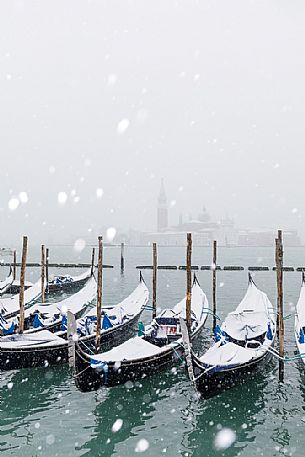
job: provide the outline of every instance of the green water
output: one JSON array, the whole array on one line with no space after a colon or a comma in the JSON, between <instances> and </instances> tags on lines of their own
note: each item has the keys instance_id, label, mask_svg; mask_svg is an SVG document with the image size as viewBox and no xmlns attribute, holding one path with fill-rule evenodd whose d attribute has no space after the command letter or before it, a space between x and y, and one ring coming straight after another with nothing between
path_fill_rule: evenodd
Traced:
<instances>
[{"instance_id":1,"label":"green water","mask_svg":"<svg viewBox=\"0 0 305 457\"><path fill-rule=\"evenodd\" d=\"M285 384L278 384L277 361L272 361L246 383L206 400L197 397L182 367L143 380L134 384L82 394L76 388L72 377L67 367L56 368L28 369L0 373L0 451L2 456L132 456L136 455L153 456L242 456L246 457L291 455L305 456L305 366L298 362L293 362L285 366ZM119 274L119 249L110 248L105 250L105 262L115 264L114 270L105 271L104 298L107 303L115 303L130 292L137 283L139 274L134 265L151 263L151 251L145 248L126 248L126 267L124 275ZM220 272L217 277L218 289L218 314L223 317L236 306L247 287L247 271L237 272ZM265 248L257 249L228 249L219 250L219 264L224 265L273 265L273 250ZM160 271L158 275L158 304L162 307L174 305L185 292L185 271ZM285 273L285 314L291 313L298 296L300 284L300 273ZM215 449L215 436L222 427L228 427L236 433L236 441L225 451ZM159 263L183 264L185 252L183 248L164 248L159 250ZM274 272L259 272L255 277L257 284L267 292L272 302L276 300ZM305 264L305 249L285 249L286 265L301 266ZM286 320L285 346L287 355L293 355L295 350L293 330L293 318ZM211 262L210 249L194 247L193 264L207 264ZM211 272L198 272L198 279L211 301ZM207 348L211 340L211 317L200 341L201 346ZM56 250L56 260L70 260L72 253L67 248ZM136 453L135 449L140 439L146 439L150 446L142 453ZM112 426L118 418L124 422L119 432L112 432ZM151 281L151 271L145 271L144 275L149 285ZM86 260L90 255L89 251L84 251L80 260ZM28 279L37 276L38 271L33 270ZM144 316L145 322L150 319L147 311Z\"/></svg>"}]
</instances>

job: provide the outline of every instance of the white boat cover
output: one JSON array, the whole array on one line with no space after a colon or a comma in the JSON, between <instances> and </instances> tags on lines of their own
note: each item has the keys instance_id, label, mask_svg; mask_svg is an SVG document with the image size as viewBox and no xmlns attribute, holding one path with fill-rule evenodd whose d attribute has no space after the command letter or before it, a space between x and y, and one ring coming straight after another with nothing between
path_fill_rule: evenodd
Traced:
<instances>
[{"instance_id":1,"label":"white boat cover","mask_svg":"<svg viewBox=\"0 0 305 457\"><path fill-rule=\"evenodd\" d=\"M264 352L263 348L254 349L250 348L246 348L235 344L230 342L221 346L219 341L207 351L200 359L204 363L208 365L215 366L225 366L243 364L248 362L257 357Z\"/></svg>"},{"instance_id":2,"label":"white boat cover","mask_svg":"<svg viewBox=\"0 0 305 457\"><path fill-rule=\"evenodd\" d=\"M296 307L295 324L295 337L297 346L300 354L305 354L305 337L304 333L305 321L305 283L303 278L300 294ZM301 357L304 364L305 364L305 358Z\"/></svg>"},{"instance_id":3,"label":"white boat cover","mask_svg":"<svg viewBox=\"0 0 305 457\"><path fill-rule=\"evenodd\" d=\"M203 309L209 307L208 301L206 296L199 284L197 280L195 280L192 289L191 306L191 310L194 314L197 320L200 321L202 316ZM186 319L186 297L176 305L174 306L173 311L178 315L184 319Z\"/></svg>"},{"instance_id":4,"label":"white boat cover","mask_svg":"<svg viewBox=\"0 0 305 457\"><path fill-rule=\"evenodd\" d=\"M299 329L300 328L305 327L305 282L303 282L301 287L300 294L296 307L296 312L298 324Z\"/></svg>"},{"instance_id":5,"label":"white boat cover","mask_svg":"<svg viewBox=\"0 0 305 457\"><path fill-rule=\"evenodd\" d=\"M7 277L2 281L0 281L0 294L4 294L11 285L12 285L13 281L13 274L11 270L10 273L8 277Z\"/></svg>"},{"instance_id":6,"label":"white boat cover","mask_svg":"<svg viewBox=\"0 0 305 457\"><path fill-rule=\"evenodd\" d=\"M138 359L144 357L150 357L165 351L169 347L159 347L146 341L141 337L135 337L106 352L92 356L93 361L108 362L119 362Z\"/></svg>"},{"instance_id":7,"label":"white boat cover","mask_svg":"<svg viewBox=\"0 0 305 457\"><path fill-rule=\"evenodd\" d=\"M0 349L15 349L34 346L38 346L43 347L50 346L65 345L68 343L63 339L47 330L42 330L36 333L30 334L17 334L6 336L0 337Z\"/></svg>"},{"instance_id":8,"label":"white boat cover","mask_svg":"<svg viewBox=\"0 0 305 457\"><path fill-rule=\"evenodd\" d=\"M66 315L68 310L75 314L79 312L84 307L91 303L96 296L97 290L97 284L93 276L85 285L81 290L65 299L57 303L44 303L46 304L39 303L35 304L26 310L25 311L25 317L29 317L31 314L38 313L43 314L47 318L52 318L56 314Z\"/></svg>"},{"instance_id":9,"label":"white boat cover","mask_svg":"<svg viewBox=\"0 0 305 457\"><path fill-rule=\"evenodd\" d=\"M0 313L3 313L5 315L13 313L18 312L19 308L19 301L20 293L8 298L4 298L0 299ZM41 280L39 280L32 286L25 290L24 295L24 305L26 306L41 295Z\"/></svg>"},{"instance_id":10,"label":"white boat cover","mask_svg":"<svg viewBox=\"0 0 305 457\"><path fill-rule=\"evenodd\" d=\"M66 275L67 276L72 280L67 283L72 283L80 281L85 279L90 278L91 274L91 266L90 268L86 270L82 273L76 276L74 276ZM65 275L55 275L51 275L49 281L49 285L53 284L57 277L64 277ZM55 284L56 286L56 283ZM63 284L64 286L64 283Z\"/></svg>"},{"instance_id":11,"label":"white boat cover","mask_svg":"<svg viewBox=\"0 0 305 457\"><path fill-rule=\"evenodd\" d=\"M266 332L268 328L268 323L270 320L270 313L273 313L272 305L265 293L258 289L254 283L250 281L246 294L234 312L228 314L221 328L224 331L234 339L242 341L246 339L254 338Z\"/></svg>"},{"instance_id":12,"label":"white boat cover","mask_svg":"<svg viewBox=\"0 0 305 457\"><path fill-rule=\"evenodd\" d=\"M234 312L229 313L221 327L221 331L226 333L221 335L221 340L217 342L204 354L200 357L200 361L209 366L223 366L243 364L263 355L273 343L275 332L275 318L272 305L266 294L258 289L254 283L250 281L246 294ZM255 338L265 334L265 337L262 344L258 343L258 348L245 347L238 345L233 342L226 340L225 334L236 340L245 342L250 339L255 340Z\"/></svg>"},{"instance_id":13,"label":"white boat cover","mask_svg":"<svg viewBox=\"0 0 305 457\"><path fill-rule=\"evenodd\" d=\"M149 297L149 292L147 287L144 281L140 281L139 285L135 288L133 292L121 302L111 308L102 306L102 310L105 308L106 313L108 313L108 309L111 309L111 314L116 310L120 310L119 313L128 316L132 316L138 314L142 308L147 304ZM94 316L96 316L96 305L85 314L84 318Z\"/></svg>"}]
</instances>

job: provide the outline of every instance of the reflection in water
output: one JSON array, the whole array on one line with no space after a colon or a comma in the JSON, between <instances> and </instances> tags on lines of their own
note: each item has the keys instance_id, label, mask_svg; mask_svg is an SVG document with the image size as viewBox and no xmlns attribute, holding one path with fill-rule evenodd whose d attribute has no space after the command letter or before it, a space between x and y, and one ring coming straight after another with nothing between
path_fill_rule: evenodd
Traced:
<instances>
[{"instance_id":1,"label":"reflection in water","mask_svg":"<svg viewBox=\"0 0 305 457\"><path fill-rule=\"evenodd\" d=\"M147 439L150 440L147 422L154 417L155 412L158 408L158 403L166 401L170 395L170 391L173 387L172 376L162 375L164 376L157 375L134 383L129 382L125 385L121 385L110 389L101 389L102 394L107 390L108 394L107 398L102 401L98 394L96 398L97 405L93 413L95 418L94 433L94 437L81 448L88 451L82 455L93 456L114 455L116 444L128 441L131 437L135 437L142 431L147 431ZM112 427L117 419L121 419L123 422L122 428L116 433L112 432ZM157 428L159 424L157 422L154 428Z\"/></svg>"},{"instance_id":2,"label":"reflection in water","mask_svg":"<svg viewBox=\"0 0 305 457\"><path fill-rule=\"evenodd\" d=\"M238 455L247 445L247 444L255 439L253 432L259 420L256 415L265 407L265 400L263 392L268 383L267 376L260 372L255 378L237 388L233 388L208 399L199 398L197 402L191 401L189 406L193 424L193 430L184 436L184 448L190 450L190 456L197 457L204 455L207 457L219 456L223 453L215 449L214 444L216 434L222 428L231 428L236 434L236 438L238 443L226 450L225 455L231 457Z\"/></svg>"}]
</instances>

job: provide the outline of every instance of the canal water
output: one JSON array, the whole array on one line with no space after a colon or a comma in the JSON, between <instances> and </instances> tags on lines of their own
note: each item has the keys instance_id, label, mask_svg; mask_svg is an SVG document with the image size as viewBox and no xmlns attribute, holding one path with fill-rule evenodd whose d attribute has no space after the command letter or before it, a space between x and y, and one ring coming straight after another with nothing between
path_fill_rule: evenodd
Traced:
<instances>
[{"instance_id":1,"label":"canal water","mask_svg":"<svg viewBox=\"0 0 305 457\"><path fill-rule=\"evenodd\" d=\"M195 393L182 366L134 383L89 393L81 393L76 389L72 375L67 367L16 370L0 373L0 453L4 456L28 457L83 456L89 457L106 456L126 457L138 455L155 456L215 457L220 456L304 456L305 442L305 367L298 360L285 365L285 383L279 385L277 361L273 360L248 382L208 399L200 399ZM139 273L135 265L151 264L151 248L125 248L125 273L120 272L120 249L105 248L104 263L115 265L113 269L104 271L104 302L115 304L130 293L137 284ZM217 273L218 315L222 318L237 306L247 288L247 270ZM269 248L219 248L218 259L219 265L262 265L272 267L274 263L274 250ZM158 304L160 308L171 307L183 297L186 287L186 271L159 271L158 273ZM287 272L284 281L285 315L293 314L301 283L301 273ZM50 247L50 261L90 261L90 251L87 247L79 254L69 247ZM158 253L159 264L183 265L185 261L185 247L162 247ZM275 272L256 272L255 279L258 286L267 293L272 302L276 302ZM287 248L284 255L286 266L305 266L305 248ZM285 320L285 354L292 356L295 351L293 316ZM211 261L211 248L193 247L193 265L209 265ZM197 276L211 303L211 271L198 271ZM208 348L211 343L212 320L210 316L200 340L200 348ZM233 444L226 449L217 447L219 434L228 428ZM32 281L40 275L38 269L28 270L27 279ZM146 269L143 273L149 288L152 281L152 272ZM148 323L151 314L146 310L142 319ZM37 260L39 249L32 251L33 260ZM113 431L114 424L121 424L119 431ZM79 270L65 270L66 273L76 274ZM0 271L1 279L5 276L4 266Z\"/></svg>"}]
</instances>

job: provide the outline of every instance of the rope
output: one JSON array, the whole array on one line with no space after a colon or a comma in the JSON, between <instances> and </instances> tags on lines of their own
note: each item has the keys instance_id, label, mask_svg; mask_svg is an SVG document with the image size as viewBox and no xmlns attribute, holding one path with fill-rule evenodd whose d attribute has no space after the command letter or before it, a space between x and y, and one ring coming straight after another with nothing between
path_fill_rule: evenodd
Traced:
<instances>
[{"instance_id":1,"label":"rope","mask_svg":"<svg viewBox=\"0 0 305 457\"><path fill-rule=\"evenodd\" d=\"M268 352L278 359L284 362L284 363L293 361L305 358L305 353L300 353L292 357L286 357L288 356L281 357L276 349L272 348L267 349Z\"/></svg>"},{"instance_id":2,"label":"rope","mask_svg":"<svg viewBox=\"0 0 305 457\"><path fill-rule=\"evenodd\" d=\"M174 346L172 347L175 354L181 363L185 362L184 361L180 356L178 352L176 350ZM182 347L184 350L184 347L182 343L178 343L178 345Z\"/></svg>"},{"instance_id":3,"label":"rope","mask_svg":"<svg viewBox=\"0 0 305 457\"><path fill-rule=\"evenodd\" d=\"M216 317L216 319L220 321L221 320L219 316L210 309L209 308L205 308L202 310L202 314L208 314L212 315Z\"/></svg>"}]
</instances>

